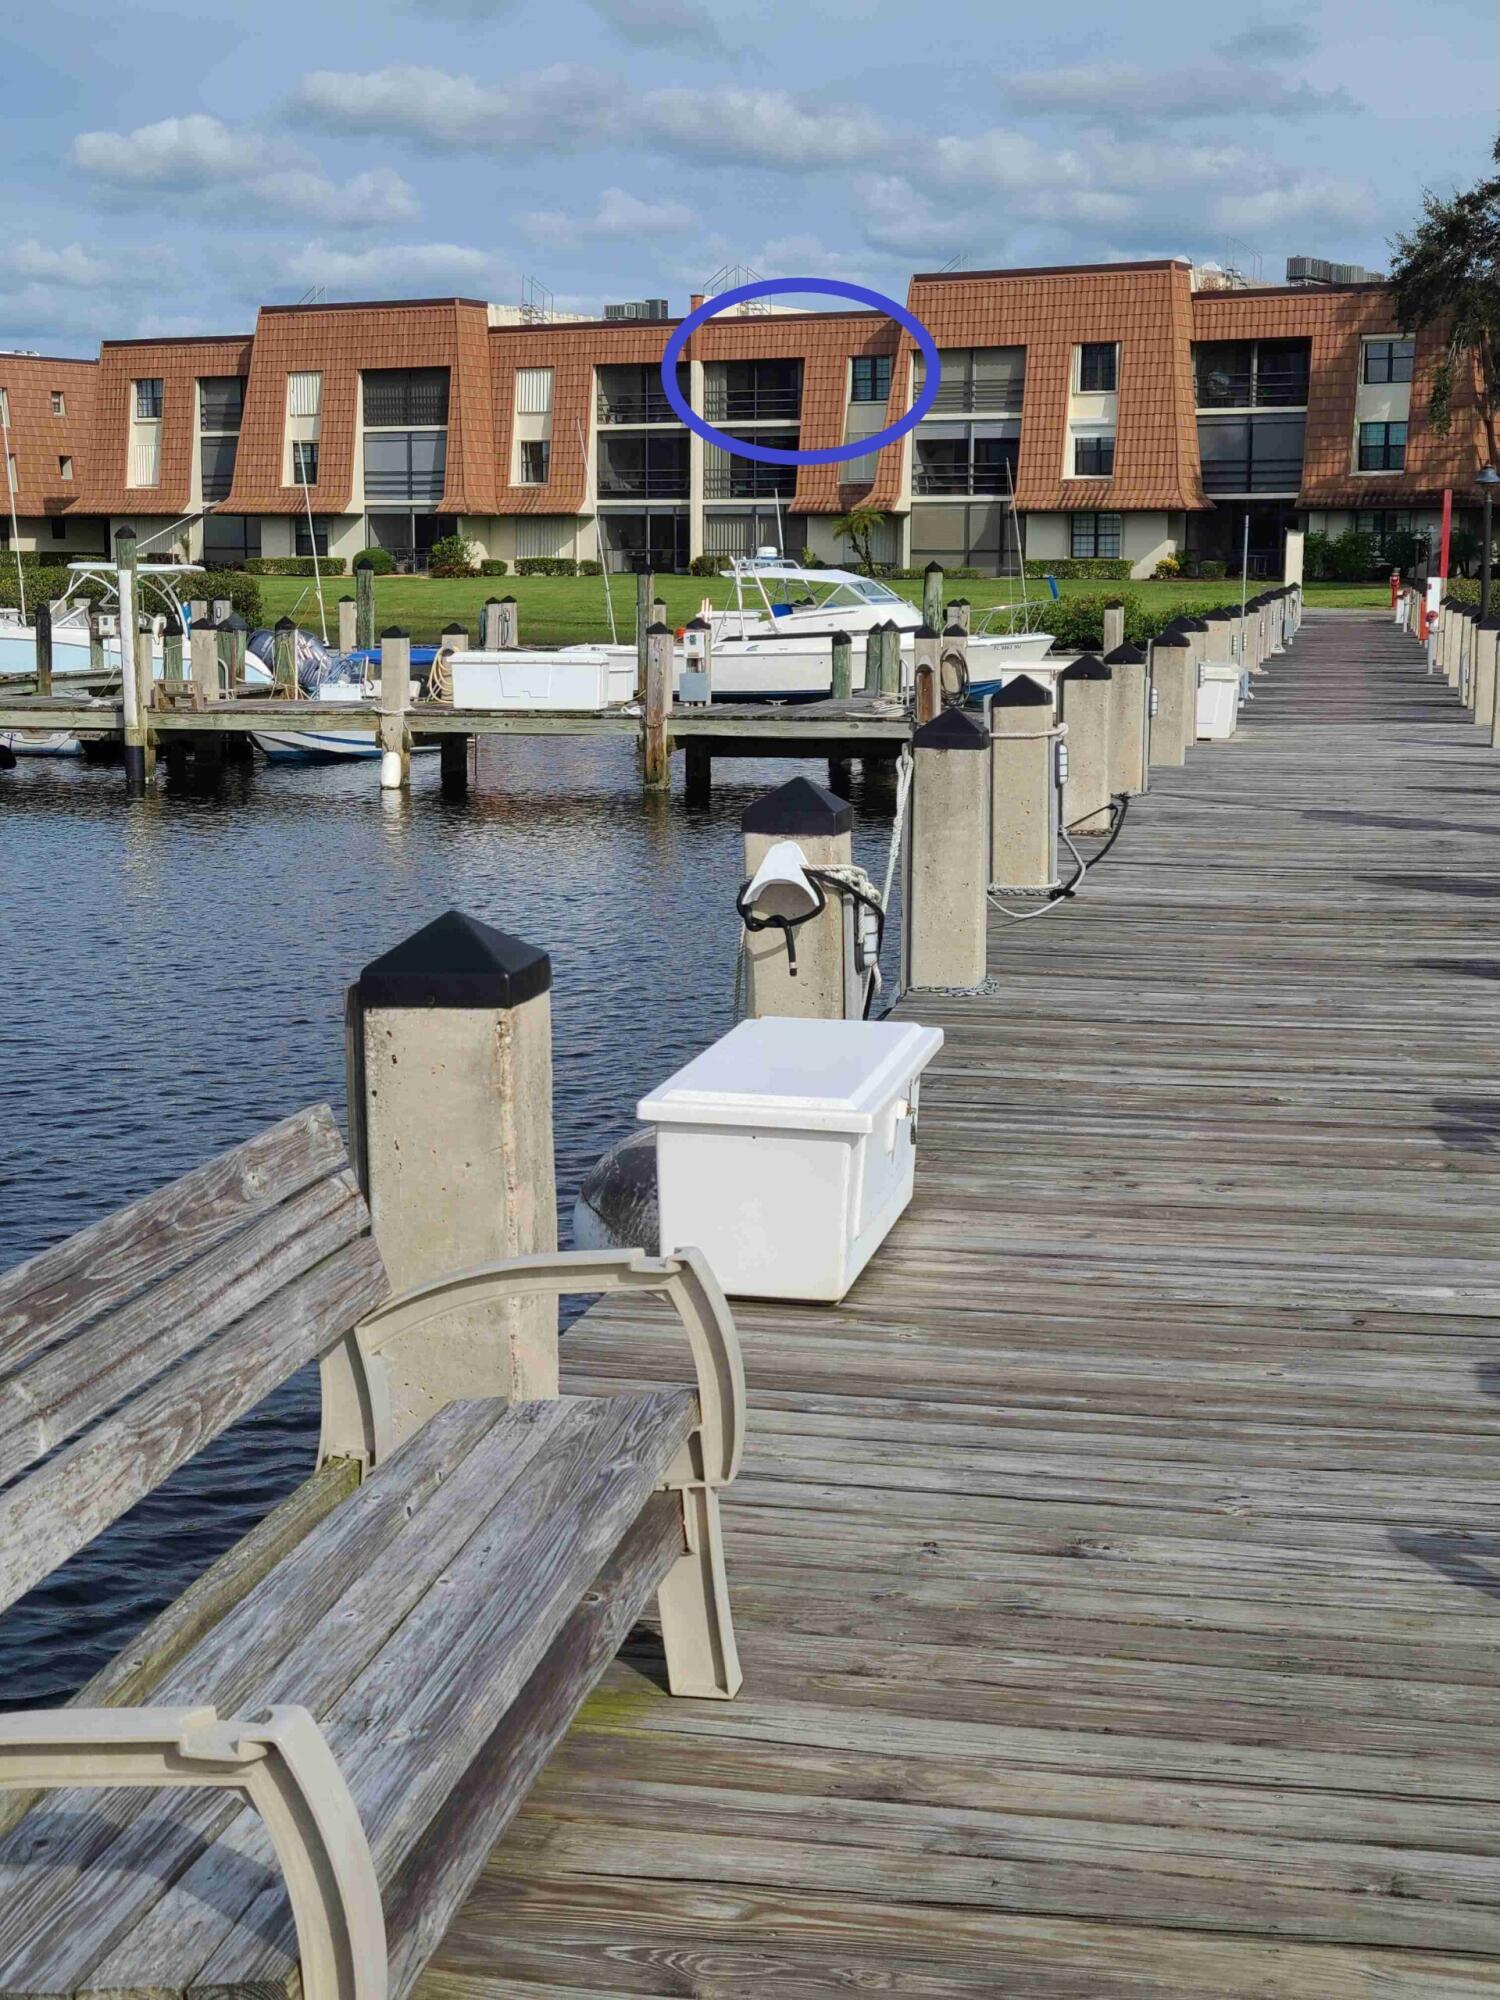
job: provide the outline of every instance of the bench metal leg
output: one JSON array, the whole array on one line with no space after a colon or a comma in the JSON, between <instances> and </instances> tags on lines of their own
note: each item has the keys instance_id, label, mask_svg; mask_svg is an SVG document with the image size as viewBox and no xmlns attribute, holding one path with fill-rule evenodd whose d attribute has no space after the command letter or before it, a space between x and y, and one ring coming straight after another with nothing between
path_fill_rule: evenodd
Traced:
<instances>
[{"instance_id":1,"label":"bench metal leg","mask_svg":"<svg viewBox=\"0 0 1500 2000\"><path fill-rule=\"evenodd\" d=\"M728 1593L717 1491L707 1485L693 1485L681 1489L687 1548L659 1587L658 1600L671 1693L676 1696L731 1700L743 1684Z\"/></svg>"},{"instance_id":2,"label":"bench metal leg","mask_svg":"<svg viewBox=\"0 0 1500 2000\"><path fill-rule=\"evenodd\" d=\"M304 2000L387 2000L388 1966L380 1893L362 1824L338 1766L312 1714L297 1706L276 1706L252 1717L220 1720L214 1707L69 1709L0 1714L0 1788L208 1787L235 1791L261 1816L284 1874L296 1930Z\"/></svg>"}]
</instances>

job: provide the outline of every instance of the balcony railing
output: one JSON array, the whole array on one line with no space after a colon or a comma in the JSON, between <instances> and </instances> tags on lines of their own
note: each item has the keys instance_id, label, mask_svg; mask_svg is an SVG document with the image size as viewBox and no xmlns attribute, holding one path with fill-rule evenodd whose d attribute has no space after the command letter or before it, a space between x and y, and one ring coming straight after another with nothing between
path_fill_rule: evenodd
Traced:
<instances>
[{"instance_id":1,"label":"balcony railing","mask_svg":"<svg viewBox=\"0 0 1500 2000\"><path fill-rule=\"evenodd\" d=\"M445 485L445 472L430 473L374 470L366 469L364 477L364 490L366 500L404 501L419 503L435 503L441 499Z\"/></svg>"},{"instance_id":2,"label":"balcony railing","mask_svg":"<svg viewBox=\"0 0 1500 2000\"><path fill-rule=\"evenodd\" d=\"M1307 370L1263 367L1258 370L1230 371L1219 370L1201 371L1197 381L1197 406L1202 408L1304 407L1307 403L1309 378Z\"/></svg>"},{"instance_id":3,"label":"balcony railing","mask_svg":"<svg viewBox=\"0 0 1500 2000\"><path fill-rule=\"evenodd\" d=\"M230 472L218 472L203 475L201 481L203 502L218 502L227 498L232 488L234 473Z\"/></svg>"},{"instance_id":4,"label":"balcony railing","mask_svg":"<svg viewBox=\"0 0 1500 2000\"><path fill-rule=\"evenodd\" d=\"M1014 416L1022 415L1024 383L1012 383L991 387L962 380L944 378L940 383L932 407L933 412L976 412Z\"/></svg>"},{"instance_id":5,"label":"balcony railing","mask_svg":"<svg viewBox=\"0 0 1500 2000\"><path fill-rule=\"evenodd\" d=\"M801 418L801 387L789 388L738 390L710 382L707 386L705 396L705 415L710 422L718 424L776 419Z\"/></svg>"},{"instance_id":6,"label":"balcony railing","mask_svg":"<svg viewBox=\"0 0 1500 2000\"><path fill-rule=\"evenodd\" d=\"M600 392L597 398L597 420L602 425L624 425L680 421L664 394L657 391L639 395L625 395Z\"/></svg>"},{"instance_id":7,"label":"balcony railing","mask_svg":"<svg viewBox=\"0 0 1500 2000\"><path fill-rule=\"evenodd\" d=\"M925 468L918 466L913 475L913 490L920 495L951 495L1008 496L1012 485L1007 478L1005 461L996 464L980 463Z\"/></svg>"},{"instance_id":8,"label":"balcony railing","mask_svg":"<svg viewBox=\"0 0 1500 2000\"><path fill-rule=\"evenodd\" d=\"M1303 461L1300 457L1268 457L1264 458L1215 459L1204 462L1202 467L1204 490L1211 494L1282 493L1296 494L1301 484Z\"/></svg>"},{"instance_id":9,"label":"balcony railing","mask_svg":"<svg viewBox=\"0 0 1500 2000\"><path fill-rule=\"evenodd\" d=\"M671 472L647 472L632 474L616 474L601 470L598 481L598 496L604 500L685 500L689 497L687 473L685 469Z\"/></svg>"},{"instance_id":10,"label":"balcony railing","mask_svg":"<svg viewBox=\"0 0 1500 2000\"><path fill-rule=\"evenodd\" d=\"M704 495L709 499L729 499L794 496L796 490L797 468L749 463L733 463L725 466L705 468Z\"/></svg>"}]
</instances>

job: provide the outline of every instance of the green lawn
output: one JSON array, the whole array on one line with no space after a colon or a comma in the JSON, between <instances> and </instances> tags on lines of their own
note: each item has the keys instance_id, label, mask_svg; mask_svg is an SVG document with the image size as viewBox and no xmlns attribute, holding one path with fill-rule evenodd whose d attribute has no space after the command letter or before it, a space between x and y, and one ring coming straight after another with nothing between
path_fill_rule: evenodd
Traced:
<instances>
[{"instance_id":1,"label":"green lawn","mask_svg":"<svg viewBox=\"0 0 1500 2000\"><path fill-rule=\"evenodd\" d=\"M433 641L450 621L477 631L479 608L489 596L515 596L522 643L544 645L609 639L604 578L517 577L435 580L391 575L375 579L377 626L401 625L418 641ZM1059 583L1061 596L1117 596L1139 600L1143 606L1212 606L1239 602L1236 582L1106 582L1088 580ZM318 630L317 604L310 578L264 577L257 578L266 622L291 614L305 629ZM725 604L729 586L720 578L663 577L656 588L667 604L670 623L680 625L695 614L706 595L716 607ZM1388 585L1315 584L1308 588L1307 601L1312 606L1373 607L1389 604ZM960 579L949 584L948 597L968 596L976 612L1018 600L1020 586L1016 579ZM633 636L636 594L635 577L619 576L609 579L620 639ZM348 577L324 581L330 636L337 639L335 601L354 589ZM891 586L914 601L920 601L920 581L896 581ZM1027 591L1041 603L1047 600L1047 584L1030 579Z\"/></svg>"}]
</instances>

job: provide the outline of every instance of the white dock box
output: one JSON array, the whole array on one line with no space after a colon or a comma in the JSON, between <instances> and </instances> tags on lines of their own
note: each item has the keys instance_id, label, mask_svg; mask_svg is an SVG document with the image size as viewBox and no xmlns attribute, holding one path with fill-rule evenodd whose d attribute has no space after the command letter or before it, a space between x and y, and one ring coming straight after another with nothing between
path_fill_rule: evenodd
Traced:
<instances>
[{"instance_id":1,"label":"white dock box","mask_svg":"<svg viewBox=\"0 0 1500 2000\"><path fill-rule=\"evenodd\" d=\"M605 708L610 700L609 660L602 649L547 654L452 653L448 661L454 709L593 711Z\"/></svg>"},{"instance_id":2,"label":"white dock box","mask_svg":"<svg viewBox=\"0 0 1500 2000\"><path fill-rule=\"evenodd\" d=\"M1238 662L1211 661L1201 664L1196 710L1196 735L1199 740L1226 740L1235 733L1240 702L1241 670Z\"/></svg>"},{"instance_id":3,"label":"white dock box","mask_svg":"<svg viewBox=\"0 0 1500 2000\"><path fill-rule=\"evenodd\" d=\"M742 1022L639 1103L638 1117L656 1126L662 1250L691 1245L703 1251L725 1291L731 1295L821 1301L840 1300L911 1199L920 1077L943 1043L942 1031L910 1023L771 1018Z\"/></svg>"}]
</instances>

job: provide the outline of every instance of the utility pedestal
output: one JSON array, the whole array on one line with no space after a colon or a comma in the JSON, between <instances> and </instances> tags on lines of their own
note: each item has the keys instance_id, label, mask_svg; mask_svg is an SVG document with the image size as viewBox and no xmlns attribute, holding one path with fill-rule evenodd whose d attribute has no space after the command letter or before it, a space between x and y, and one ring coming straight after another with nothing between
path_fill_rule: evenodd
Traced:
<instances>
[{"instance_id":1,"label":"utility pedestal","mask_svg":"<svg viewBox=\"0 0 1500 2000\"><path fill-rule=\"evenodd\" d=\"M913 770L903 935L907 987L975 989L986 977L989 860L990 736L981 718L968 710L953 707L917 729L912 737Z\"/></svg>"},{"instance_id":2,"label":"utility pedestal","mask_svg":"<svg viewBox=\"0 0 1500 2000\"><path fill-rule=\"evenodd\" d=\"M792 973L785 932L775 927L744 931L746 1015L836 1019L847 1017L853 961L853 919L845 898L829 891L822 911L795 925L795 969ZM755 878L772 847L783 841L795 842L808 868L848 867L852 860L853 807L805 777L797 777L751 803L741 816L746 884ZM773 886L766 890L754 914L793 920L805 916L807 901L791 890Z\"/></svg>"},{"instance_id":3,"label":"utility pedestal","mask_svg":"<svg viewBox=\"0 0 1500 2000\"><path fill-rule=\"evenodd\" d=\"M1110 769L1109 788L1112 794L1136 795L1147 791L1150 734L1149 685L1146 654L1135 646L1122 643L1105 655L1104 663L1113 674L1110 728Z\"/></svg>"},{"instance_id":4,"label":"utility pedestal","mask_svg":"<svg viewBox=\"0 0 1500 2000\"><path fill-rule=\"evenodd\" d=\"M351 1128L376 1240L395 1291L496 1260L556 1250L557 1228L552 1122L550 963L546 952L452 910L364 968L348 999L348 1064ZM556 1302L545 1298L510 1301L471 1313L458 1306L383 1353L396 1436L407 1435L448 1399L493 1397L518 1401L554 1396L558 1387ZM346 1365L337 1353L325 1365L325 1383L340 1388Z\"/></svg>"},{"instance_id":5,"label":"utility pedestal","mask_svg":"<svg viewBox=\"0 0 1500 2000\"><path fill-rule=\"evenodd\" d=\"M990 754L991 793L989 879L994 890L1039 894L1056 888L1059 810L1058 746L1064 739L1063 727L1055 720L1051 693L1043 683L1018 672L994 696L989 706L991 729Z\"/></svg>"},{"instance_id":6,"label":"utility pedestal","mask_svg":"<svg viewBox=\"0 0 1500 2000\"><path fill-rule=\"evenodd\" d=\"M1070 832L1092 834L1108 832L1110 821L1110 728L1113 699L1111 670L1094 655L1083 655L1057 675L1060 716L1067 727L1066 777L1062 789L1062 824Z\"/></svg>"}]
</instances>

